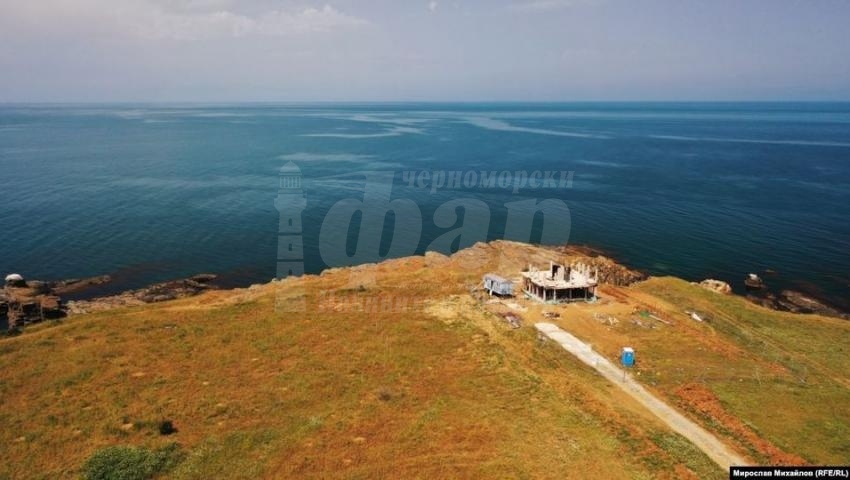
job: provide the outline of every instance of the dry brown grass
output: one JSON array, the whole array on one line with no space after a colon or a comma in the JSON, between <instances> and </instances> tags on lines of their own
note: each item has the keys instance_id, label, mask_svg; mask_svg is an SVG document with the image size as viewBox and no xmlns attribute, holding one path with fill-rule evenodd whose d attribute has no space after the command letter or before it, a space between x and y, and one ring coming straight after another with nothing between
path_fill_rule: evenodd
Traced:
<instances>
[{"instance_id":1,"label":"dry brown grass","mask_svg":"<svg viewBox=\"0 0 850 480\"><path fill-rule=\"evenodd\" d=\"M401 259L351 270L340 270L233 292L212 292L196 298L75 317L59 325L34 328L19 337L0 341L0 425L6 460L0 463L0 478L73 478L87 457L101 446L116 444L156 446L175 440L188 456L169 476L175 478L557 478L595 476L599 478L723 478L724 472L609 383L552 345L539 343L530 325L511 331L493 309L474 300L467 291L486 270L513 276L533 257L539 264L557 253L504 241L463 251L449 259L438 255ZM562 325L613 357L624 343L638 347L641 377L663 394L695 378L694 368L721 363L749 371L759 366L763 382L794 379L788 366L750 351L714 325L691 325L678 316L674 326L648 330L624 322L606 327L592 316L600 311L625 320L632 307L626 299L589 306L560 306ZM674 317L680 299L655 295L652 284L624 292L636 302L654 302ZM785 433L764 427L758 418L741 417L743 422L784 449L793 443L774 441ZM836 452L825 446L824 452L796 451L809 460L834 460ZM173 421L178 433L160 437L155 424L164 419ZM535 321L549 308L523 302L529 309L520 315ZM304 311L288 313L275 308L290 301L305 301ZM809 412L788 399L785 406L805 419ZM734 416L749 411L744 403L727 405ZM724 406L732 397L717 389Z\"/></svg>"},{"instance_id":2,"label":"dry brown grass","mask_svg":"<svg viewBox=\"0 0 850 480\"><path fill-rule=\"evenodd\" d=\"M740 297L719 295L675 278L654 278L629 288L607 287L602 290L603 301L596 305L573 305L557 308L563 314L558 323L615 361L623 345L635 347L639 360L633 374L670 403L677 406L742 452L760 463L845 463L850 456L850 391L848 387L850 360L842 351L850 340L850 323L839 319L771 311L752 304ZM685 311L700 311L709 320L702 323L692 320ZM618 322L613 326L599 320L601 313L616 318ZM640 314L648 309L667 323ZM697 387L703 395L682 395ZM709 409L705 399L710 397L715 400Z\"/></svg>"}]
</instances>

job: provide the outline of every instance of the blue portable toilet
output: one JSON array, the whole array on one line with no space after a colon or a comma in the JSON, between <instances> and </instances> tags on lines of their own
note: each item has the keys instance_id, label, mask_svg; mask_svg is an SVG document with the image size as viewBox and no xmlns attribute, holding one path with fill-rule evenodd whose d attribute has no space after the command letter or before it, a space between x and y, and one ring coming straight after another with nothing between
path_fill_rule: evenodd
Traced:
<instances>
[{"instance_id":1,"label":"blue portable toilet","mask_svg":"<svg viewBox=\"0 0 850 480\"><path fill-rule=\"evenodd\" d=\"M621 358L621 363L626 367L633 367L635 363L635 354L633 348L629 347L624 347L622 351Z\"/></svg>"}]
</instances>

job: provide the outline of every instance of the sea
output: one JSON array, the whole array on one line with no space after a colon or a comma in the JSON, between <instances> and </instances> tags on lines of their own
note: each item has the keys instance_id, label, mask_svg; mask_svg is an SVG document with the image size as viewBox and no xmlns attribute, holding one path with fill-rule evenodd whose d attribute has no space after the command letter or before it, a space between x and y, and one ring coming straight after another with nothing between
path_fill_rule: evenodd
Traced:
<instances>
[{"instance_id":1,"label":"sea","mask_svg":"<svg viewBox=\"0 0 850 480\"><path fill-rule=\"evenodd\" d=\"M694 281L710 278L728 281L739 292L748 273L761 274L773 289L796 289L850 310L850 103L354 103L258 104L0 104L0 273L19 273L30 279L53 280L110 274L114 281L97 289L98 296L201 273L218 273L221 285L232 287L267 281L278 275L280 169L291 162L301 172L301 190L283 193L303 195L302 232L304 272L317 273L326 268L437 249L446 253L473 243L531 232L520 240L593 246L628 266L656 275L671 275ZM382 198L379 241L361 236L367 214L357 208L369 196Z\"/></svg>"}]
</instances>

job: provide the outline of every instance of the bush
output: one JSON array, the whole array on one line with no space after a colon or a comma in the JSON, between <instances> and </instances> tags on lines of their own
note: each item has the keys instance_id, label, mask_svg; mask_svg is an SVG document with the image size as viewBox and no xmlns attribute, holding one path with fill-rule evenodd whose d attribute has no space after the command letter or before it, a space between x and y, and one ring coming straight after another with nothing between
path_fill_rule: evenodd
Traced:
<instances>
[{"instance_id":1,"label":"bush","mask_svg":"<svg viewBox=\"0 0 850 480\"><path fill-rule=\"evenodd\" d=\"M158 427L160 435L170 435L177 432L177 430L174 426L172 421L168 420L164 420L159 423Z\"/></svg>"},{"instance_id":2,"label":"bush","mask_svg":"<svg viewBox=\"0 0 850 480\"><path fill-rule=\"evenodd\" d=\"M82 470L82 478L86 480L147 480L170 469L178 463L182 457L175 443L153 451L141 447L119 446L112 446L103 448L95 452L85 463Z\"/></svg>"}]
</instances>

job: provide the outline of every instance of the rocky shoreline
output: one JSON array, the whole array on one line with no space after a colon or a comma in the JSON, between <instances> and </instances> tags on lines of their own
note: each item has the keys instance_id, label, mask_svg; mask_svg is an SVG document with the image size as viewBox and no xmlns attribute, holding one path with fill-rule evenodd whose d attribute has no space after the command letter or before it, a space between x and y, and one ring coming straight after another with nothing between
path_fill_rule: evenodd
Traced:
<instances>
[{"instance_id":1,"label":"rocky shoreline","mask_svg":"<svg viewBox=\"0 0 850 480\"><path fill-rule=\"evenodd\" d=\"M801 292L785 289L778 292L771 291L766 283L757 274L750 274L742 281L746 292L744 297L751 302L773 310L804 314L815 314L846 319L850 320L850 313L837 309ZM707 279L694 284L723 295L733 295L733 288L726 282L714 279Z\"/></svg>"},{"instance_id":2,"label":"rocky shoreline","mask_svg":"<svg viewBox=\"0 0 850 480\"><path fill-rule=\"evenodd\" d=\"M88 288L105 284L111 281L111 277L105 276L49 282L34 280L26 280L19 274L11 274L6 277L5 285L0 292L0 325L5 324L8 331L14 332L29 324L60 319L70 315L101 311L124 306L142 305L194 296L209 290L219 288L214 282L218 276L211 274L200 274L189 278L159 283L140 289L127 291L116 295L98 297L87 300L62 301L62 296L83 291Z\"/></svg>"},{"instance_id":3,"label":"rocky shoreline","mask_svg":"<svg viewBox=\"0 0 850 480\"><path fill-rule=\"evenodd\" d=\"M0 292L0 330L5 325L9 331L17 331L28 324L49 320L60 319L67 316L108 310L121 307L142 305L195 296L206 291L221 288L215 284L216 274L199 274L188 278L158 283L139 289L126 291L115 295L102 296L84 300L73 300L63 301L62 296L83 292L87 289L107 284L113 280L107 275L88 278L48 282L33 280L27 281L19 274L11 274L6 277L5 285ZM805 314L817 314L850 320L850 313L838 309L801 292L790 290L772 291L758 275L751 274L743 280L745 298L754 303L774 310ZM601 251L587 246L565 246L555 249L566 255L583 257L592 268L598 268L600 282L615 285L626 286L649 278L645 273L631 269L609 258ZM730 295L734 294L732 286L723 280L707 279L695 284L719 294Z\"/></svg>"},{"instance_id":4,"label":"rocky shoreline","mask_svg":"<svg viewBox=\"0 0 850 480\"><path fill-rule=\"evenodd\" d=\"M128 291L115 295L100 297L89 300L76 300L67 302L67 310L69 314L81 314L112 309L117 307L141 305L166 301L194 296L206 291L220 288L213 283L218 276L212 274L198 274L189 278L159 283L140 289Z\"/></svg>"},{"instance_id":5,"label":"rocky shoreline","mask_svg":"<svg viewBox=\"0 0 850 480\"><path fill-rule=\"evenodd\" d=\"M850 313L829 305L804 293L795 290L785 289L776 292L770 289L769 284L757 274L751 273L743 279L741 284L744 288L744 297L754 303L773 310L804 314L815 314L846 319L850 320ZM586 246L569 246L561 249L566 254L585 256L591 259L591 266L599 266L600 280L604 283L623 286L649 278L644 273L630 269L605 256L605 252L595 248ZM693 282L704 288L725 295L731 295L736 292L728 282L715 279L707 279L700 282ZM776 275L775 271L766 271L771 275Z\"/></svg>"},{"instance_id":6,"label":"rocky shoreline","mask_svg":"<svg viewBox=\"0 0 850 480\"><path fill-rule=\"evenodd\" d=\"M746 298L752 302L774 310L796 313L810 314L812 313L821 315L841 318L850 320L850 314L843 312L805 294L797 291L789 290L782 290L778 293L767 291L757 294L747 293Z\"/></svg>"}]
</instances>

